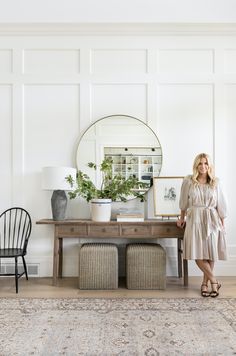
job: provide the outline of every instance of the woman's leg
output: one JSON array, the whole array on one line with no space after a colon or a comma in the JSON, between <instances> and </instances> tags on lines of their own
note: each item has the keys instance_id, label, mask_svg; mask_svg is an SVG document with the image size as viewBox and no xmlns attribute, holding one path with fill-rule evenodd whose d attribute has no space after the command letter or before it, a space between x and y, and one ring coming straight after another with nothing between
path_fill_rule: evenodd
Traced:
<instances>
[{"instance_id":1,"label":"woman's leg","mask_svg":"<svg viewBox=\"0 0 236 356\"><path fill-rule=\"evenodd\" d=\"M202 296L208 296L210 295L208 289L208 278L206 274L204 272L203 274L203 278L201 288L201 292Z\"/></svg>"},{"instance_id":2,"label":"woman's leg","mask_svg":"<svg viewBox=\"0 0 236 356\"><path fill-rule=\"evenodd\" d=\"M212 291L217 292L219 288L219 285L213 273L214 263L213 261L203 260L195 260L196 263L199 268L200 268L204 275L203 276L203 281L207 283L209 279L212 286Z\"/></svg>"},{"instance_id":3,"label":"woman's leg","mask_svg":"<svg viewBox=\"0 0 236 356\"><path fill-rule=\"evenodd\" d=\"M208 283L209 277L207 273L206 272L206 267L205 269L203 265L202 267L202 262L205 260L197 260L195 261L199 268L202 270L203 274L203 279L201 287L201 295L204 297L209 297L210 295L209 291L208 290Z\"/></svg>"},{"instance_id":4,"label":"woman's leg","mask_svg":"<svg viewBox=\"0 0 236 356\"><path fill-rule=\"evenodd\" d=\"M210 260L208 260L208 262L213 273L214 265L214 261Z\"/></svg>"},{"instance_id":5,"label":"woman's leg","mask_svg":"<svg viewBox=\"0 0 236 356\"><path fill-rule=\"evenodd\" d=\"M212 291L214 295L213 294L213 298L214 296L218 296L219 295L218 290L220 289L221 285L218 281L215 283L213 283L211 287L212 287ZM214 265L214 261L210 260L208 260L210 267L212 271L213 274Z\"/></svg>"},{"instance_id":6,"label":"woman's leg","mask_svg":"<svg viewBox=\"0 0 236 356\"><path fill-rule=\"evenodd\" d=\"M212 272L213 274L214 265L214 261L210 260L205 260L208 262ZM209 280L206 274L204 272L203 277L203 284L206 284L207 285Z\"/></svg>"},{"instance_id":7,"label":"woman's leg","mask_svg":"<svg viewBox=\"0 0 236 356\"><path fill-rule=\"evenodd\" d=\"M210 265L208 261L206 260L202 260L199 259L195 260L197 265L201 270L204 274L204 278L207 278L205 279L210 280L211 283L213 283L217 282L215 277L213 273Z\"/></svg>"}]
</instances>

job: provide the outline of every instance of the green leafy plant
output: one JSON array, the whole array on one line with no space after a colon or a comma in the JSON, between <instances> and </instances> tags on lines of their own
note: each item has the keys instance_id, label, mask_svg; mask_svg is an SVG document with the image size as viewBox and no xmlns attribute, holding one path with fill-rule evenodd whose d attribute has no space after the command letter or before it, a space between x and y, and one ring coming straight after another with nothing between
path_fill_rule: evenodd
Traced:
<instances>
[{"instance_id":1,"label":"green leafy plant","mask_svg":"<svg viewBox=\"0 0 236 356\"><path fill-rule=\"evenodd\" d=\"M141 201L145 201L145 192L149 185L140 181L135 177L131 176L127 179L120 174L112 175L112 167L113 161L109 158L105 158L99 166L92 162L88 163L88 167L95 170L100 169L102 176L102 180L101 185L98 189L91 180L88 175L79 170L77 173L76 180L74 180L71 176L67 176L66 179L74 190L68 193L70 198L70 199L74 199L77 195L83 197L88 202L95 198L99 198L110 199L113 201L121 201L126 202L128 196L132 196L136 197Z\"/></svg>"}]
</instances>

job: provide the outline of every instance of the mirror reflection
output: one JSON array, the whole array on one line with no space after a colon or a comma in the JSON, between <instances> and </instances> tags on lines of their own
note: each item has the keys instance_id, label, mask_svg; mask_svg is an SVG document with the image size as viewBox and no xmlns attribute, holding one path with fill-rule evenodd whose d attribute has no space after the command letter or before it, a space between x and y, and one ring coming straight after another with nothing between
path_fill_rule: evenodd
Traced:
<instances>
[{"instance_id":1,"label":"mirror reflection","mask_svg":"<svg viewBox=\"0 0 236 356\"><path fill-rule=\"evenodd\" d=\"M113 163L113 170L114 174L120 174L127 178L133 176L146 183L151 184L151 178L155 176L159 176L162 164L162 151L160 143L156 135L145 123L138 119L127 115L113 115L102 118L94 123L84 133L79 142L76 155L76 163L78 169L88 174L97 186L101 180L100 172L89 169L87 165L89 161L99 165L103 159L108 157L112 159Z\"/></svg>"}]
</instances>

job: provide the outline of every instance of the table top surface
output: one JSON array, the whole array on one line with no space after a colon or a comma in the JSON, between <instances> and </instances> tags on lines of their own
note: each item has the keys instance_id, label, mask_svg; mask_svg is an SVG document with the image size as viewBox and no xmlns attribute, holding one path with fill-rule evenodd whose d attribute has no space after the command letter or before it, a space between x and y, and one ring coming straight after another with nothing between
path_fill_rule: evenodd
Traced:
<instances>
[{"instance_id":1,"label":"table top surface","mask_svg":"<svg viewBox=\"0 0 236 356\"><path fill-rule=\"evenodd\" d=\"M64 225L78 225L82 224L93 225L105 225L130 224L151 225L162 225L177 226L176 223L177 219L146 219L143 221L121 221L111 220L107 222L101 222L93 221L89 219L71 219L59 220L59 221L51 219L41 219L37 221L36 220L36 224L43 224Z\"/></svg>"}]
</instances>

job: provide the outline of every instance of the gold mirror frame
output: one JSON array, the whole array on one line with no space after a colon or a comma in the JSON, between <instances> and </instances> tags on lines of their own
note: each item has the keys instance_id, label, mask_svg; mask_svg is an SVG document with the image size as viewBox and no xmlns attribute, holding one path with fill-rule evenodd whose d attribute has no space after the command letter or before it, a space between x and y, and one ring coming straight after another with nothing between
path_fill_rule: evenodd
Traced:
<instances>
[{"instance_id":1,"label":"gold mirror frame","mask_svg":"<svg viewBox=\"0 0 236 356\"><path fill-rule=\"evenodd\" d=\"M163 157L161 145L157 136L149 126L141 120L136 117L120 114L103 117L92 124L88 127L79 140L76 153L76 164L78 169L89 175L96 185L101 181L100 172L89 169L87 165L88 162L95 162L98 166L104 158L109 156L113 159L114 165L114 174L121 173L128 177L129 174L136 175L138 179L147 182L151 182L150 177L159 176L161 170Z\"/></svg>"}]
</instances>

